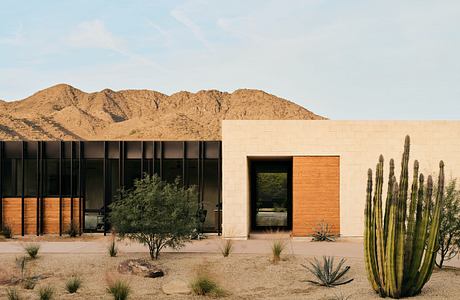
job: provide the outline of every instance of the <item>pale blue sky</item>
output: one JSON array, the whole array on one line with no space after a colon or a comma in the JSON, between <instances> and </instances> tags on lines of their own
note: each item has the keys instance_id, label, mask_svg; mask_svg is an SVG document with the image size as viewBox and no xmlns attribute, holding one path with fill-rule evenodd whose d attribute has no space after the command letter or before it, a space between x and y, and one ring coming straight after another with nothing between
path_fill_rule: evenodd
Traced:
<instances>
[{"instance_id":1,"label":"pale blue sky","mask_svg":"<svg viewBox=\"0 0 460 300\"><path fill-rule=\"evenodd\" d=\"M52 1L44 0L38 1L0 0L0 99L10 100L23 98L38 90L59 83L67 83L88 92L110 88L115 90L131 88L153 89L168 94L182 90L217 89L230 92L239 88L251 88L260 89L294 101L317 113L335 119L458 119L460 108L460 1L323 1L319 0L249 1L104 1L92 0Z\"/></svg>"}]
</instances>

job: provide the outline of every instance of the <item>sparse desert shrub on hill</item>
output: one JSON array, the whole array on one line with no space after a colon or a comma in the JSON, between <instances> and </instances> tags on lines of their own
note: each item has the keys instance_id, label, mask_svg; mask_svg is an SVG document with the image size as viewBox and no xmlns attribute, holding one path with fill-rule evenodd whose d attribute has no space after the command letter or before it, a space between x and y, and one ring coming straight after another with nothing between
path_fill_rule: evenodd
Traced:
<instances>
[{"instance_id":1,"label":"sparse desert shrub on hill","mask_svg":"<svg viewBox=\"0 0 460 300\"><path fill-rule=\"evenodd\" d=\"M210 275L204 272L199 272L195 278L192 281L190 285L192 292L196 295L202 296L206 296L221 297L226 295L226 292L218 285L216 281L211 278Z\"/></svg>"},{"instance_id":2,"label":"sparse desert shrub on hill","mask_svg":"<svg viewBox=\"0 0 460 300\"><path fill-rule=\"evenodd\" d=\"M343 279L343 278L350 268L350 266L346 266L342 269L344 262L345 264L345 259L342 258L337 266L334 269L334 257L329 257L323 256L323 260L322 264L316 257L312 260L314 261L309 261L309 266L305 265L301 265L317 278L317 280L307 280L307 282L322 286L328 287L332 287L349 283L354 279Z\"/></svg>"},{"instance_id":3,"label":"sparse desert shrub on hill","mask_svg":"<svg viewBox=\"0 0 460 300\"><path fill-rule=\"evenodd\" d=\"M176 249L184 245L184 243L190 241L194 231L198 226L197 211L198 213L197 196L195 188L184 188L178 179L173 183L162 182L158 176L150 176L146 174L145 178L135 181L134 189L126 191L122 191L120 199L114 201L111 205L110 221L116 231L120 236L135 240L148 246L151 259L158 259L161 250L166 246Z\"/></svg>"},{"instance_id":4,"label":"sparse desert shrub on hill","mask_svg":"<svg viewBox=\"0 0 460 300\"><path fill-rule=\"evenodd\" d=\"M438 241L439 245L438 255L436 260L436 264L439 268L443 267L444 262L453 258L459 254L460 248L460 191L456 189L456 179L451 179L446 186L441 214L441 221L439 231L439 237ZM434 190L438 190L436 186Z\"/></svg>"},{"instance_id":5,"label":"sparse desert shrub on hill","mask_svg":"<svg viewBox=\"0 0 460 300\"><path fill-rule=\"evenodd\" d=\"M119 278L115 279L113 278L108 278L107 282L108 284L107 292L112 295L114 300L126 300L131 292L131 288L128 282L124 280Z\"/></svg>"},{"instance_id":6,"label":"sparse desert shrub on hill","mask_svg":"<svg viewBox=\"0 0 460 300\"><path fill-rule=\"evenodd\" d=\"M272 253L272 262L276 264L277 263L281 260L281 255L284 250L286 246L286 242L283 240L274 240L271 247Z\"/></svg>"},{"instance_id":7,"label":"sparse desert shrub on hill","mask_svg":"<svg viewBox=\"0 0 460 300\"><path fill-rule=\"evenodd\" d=\"M6 239L11 239L13 237L13 233L12 228L8 225L3 225L2 232L1 232Z\"/></svg>"},{"instance_id":8,"label":"sparse desert shrub on hill","mask_svg":"<svg viewBox=\"0 0 460 300\"><path fill-rule=\"evenodd\" d=\"M43 286L45 287L40 287L40 289L38 291L38 295L40 300L50 300L54 298L54 295L55 291L53 287L49 286Z\"/></svg>"},{"instance_id":9,"label":"sparse desert shrub on hill","mask_svg":"<svg viewBox=\"0 0 460 300\"><path fill-rule=\"evenodd\" d=\"M82 281L80 277L78 276L72 275L66 282L66 290L71 294L76 293L81 286Z\"/></svg>"},{"instance_id":10,"label":"sparse desert shrub on hill","mask_svg":"<svg viewBox=\"0 0 460 300\"><path fill-rule=\"evenodd\" d=\"M314 233L312 235L312 240L315 241L326 241L331 242L335 241L335 236L332 232L332 225L329 224L323 221L319 223L315 229Z\"/></svg>"},{"instance_id":11,"label":"sparse desert shrub on hill","mask_svg":"<svg viewBox=\"0 0 460 300\"><path fill-rule=\"evenodd\" d=\"M38 253L40 249L40 245L38 244L28 244L24 246L25 253L26 252L28 254L31 259L36 259L38 257Z\"/></svg>"}]
</instances>

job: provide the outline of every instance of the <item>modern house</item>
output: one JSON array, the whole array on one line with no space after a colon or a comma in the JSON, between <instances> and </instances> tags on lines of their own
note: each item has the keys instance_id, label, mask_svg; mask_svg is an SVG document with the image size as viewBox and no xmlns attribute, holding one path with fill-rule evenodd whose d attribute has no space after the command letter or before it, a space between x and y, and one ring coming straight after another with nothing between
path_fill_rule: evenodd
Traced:
<instances>
[{"instance_id":1,"label":"modern house","mask_svg":"<svg viewBox=\"0 0 460 300\"><path fill-rule=\"evenodd\" d=\"M131 187L135 178L155 173L168 182L179 176L184 185L197 185L199 193L198 202L207 213L203 226L205 232L222 233L225 237L247 239L252 233L273 229L287 230L295 237L309 236L320 221L330 224L335 232L343 236L362 236L365 190L368 168L374 168L381 153L385 158L385 171L387 176L389 159L394 158L398 175L404 138L408 133L411 137L411 161L419 159L421 173L437 176L439 160L445 160L447 178L460 178L460 121L354 121L306 120L293 121L261 120L253 121L227 120L222 122L222 141L3 141L0 148L1 222L11 226L16 234L34 234L63 233L72 220L85 231L107 232L109 228L105 217L108 211L107 207L113 200L121 186Z\"/></svg>"}]
</instances>

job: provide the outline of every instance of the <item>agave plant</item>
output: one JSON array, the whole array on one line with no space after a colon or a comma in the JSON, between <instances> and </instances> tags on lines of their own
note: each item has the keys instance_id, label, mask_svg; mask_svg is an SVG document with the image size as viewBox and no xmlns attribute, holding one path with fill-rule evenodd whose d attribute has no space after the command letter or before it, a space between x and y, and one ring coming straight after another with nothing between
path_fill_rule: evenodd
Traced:
<instances>
[{"instance_id":1,"label":"agave plant","mask_svg":"<svg viewBox=\"0 0 460 300\"><path fill-rule=\"evenodd\" d=\"M342 285L352 282L355 279L347 279L343 278L345 274L350 270L350 266L346 266L342 268L345 261L343 257L334 269L334 257L329 257L323 256L322 264L316 257L312 260L314 261L309 261L310 266L301 264L305 268L314 275L317 279L317 281L313 280L308 280L306 281L321 286L332 287Z\"/></svg>"},{"instance_id":2,"label":"agave plant","mask_svg":"<svg viewBox=\"0 0 460 300\"><path fill-rule=\"evenodd\" d=\"M312 240L315 241L325 241L334 242L335 240L335 236L332 232L332 230L333 226L323 221L319 223L315 229L315 231L312 235Z\"/></svg>"},{"instance_id":3,"label":"agave plant","mask_svg":"<svg viewBox=\"0 0 460 300\"><path fill-rule=\"evenodd\" d=\"M440 161L439 168L438 187L436 201L432 204L433 181L429 175L425 189L423 173L419 175L419 163L414 161L413 180L410 195L408 191L409 183L408 174L410 138L406 135L404 150L402 158L400 179L398 183L394 174L394 160L390 161L389 179L384 212L382 206L383 168L384 159L381 154L376 170L375 185L373 186L371 168L368 172L367 191L365 214L364 248L366 268L369 280L374 290L382 297L388 296L393 298L408 297L417 295L431 276L436 257L444 183L444 163Z\"/></svg>"}]
</instances>

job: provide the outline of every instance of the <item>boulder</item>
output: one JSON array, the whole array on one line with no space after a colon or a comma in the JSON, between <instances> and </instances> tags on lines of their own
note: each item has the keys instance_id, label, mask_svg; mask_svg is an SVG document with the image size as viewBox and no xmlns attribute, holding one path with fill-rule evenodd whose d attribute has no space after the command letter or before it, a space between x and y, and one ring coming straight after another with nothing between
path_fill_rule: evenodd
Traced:
<instances>
[{"instance_id":1,"label":"boulder","mask_svg":"<svg viewBox=\"0 0 460 300\"><path fill-rule=\"evenodd\" d=\"M161 277L164 276L164 272L160 269L144 259L130 259L124 261L119 264L118 268L118 272L122 274L127 274L134 275L151 278Z\"/></svg>"}]
</instances>

